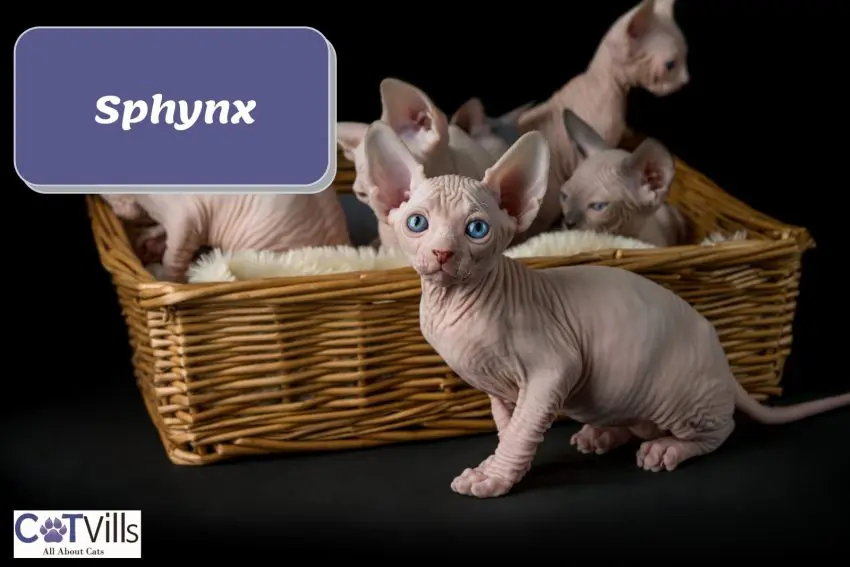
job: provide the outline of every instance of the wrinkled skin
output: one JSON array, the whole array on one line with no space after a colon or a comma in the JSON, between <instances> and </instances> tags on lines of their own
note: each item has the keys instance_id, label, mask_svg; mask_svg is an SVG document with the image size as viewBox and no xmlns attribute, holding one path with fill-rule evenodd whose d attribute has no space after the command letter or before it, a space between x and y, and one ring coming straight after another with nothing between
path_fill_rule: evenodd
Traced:
<instances>
[{"instance_id":1,"label":"wrinkled skin","mask_svg":"<svg viewBox=\"0 0 850 567\"><path fill-rule=\"evenodd\" d=\"M456 174L474 176L479 176L496 160L487 151L458 126L449 124L447 117L431 100L427 95L415 86L394 78L386 78L380 84L382 107L381 121L390 125L429 175ZM337 141L346 158L355 164L355 179L353 183L353 191L359 200L370 206L377 216L379 237L382 247L397 248L395 233L388 228L368 196L373 183L370 175L368 163L362 141L369 124L354 122L338 122L337 127Z\"/></svg>"},{"instance_id":2,"label":"wrinkled skin","mask_svg":"<svg viewBox=\"0 0 850 567\"><path fill-rule=\"evenodd\" d=\"M461 128L483 147L492 157L494 161L501 157L507 149L519 138L518 119L521 114L532 107L533 103L527 103L495 118L488 117L481 99L474 97L464 103L451 117L451 123Z\"/></svg>"},{"instance_id":3,"label":"wrinkled skin","mask_svg":"<svg viewBox=\"0 0 850 567\"><path fill-rule=\"evenodd\" d=\"M155 222L139 205L135 195L118 194L108 195L101 196L110 206L115 214L124 221L124 225L133 247L134 252L144 266L161 262L165 247L165 232L163 227Z\"/></svg>"},{"instance_id":4,"label":"wrinkled skin","mask_svg":"<svg viewBox=\"0 0 850 567\"><path fill-rule=\"evenodd\" d=\"M638 86L658 96L666 96L679 90L689 82L686 41L673 16L674 0L643 0L640 4L619 18L604 36L587 70L571 80L548 100L520 116L518 124L521 133L537 130L545 135L551 151L549 184L538 216L532 226L518 241L550 229L560 216L559 190L575 170L580 158L564 127L562 114L565 109L570 108L600 134L609 146L617 146L625 130L627 97L629 90Z\"/></svg>"},{"instance_id":5,"label":"wrinkled skin","mask_svg":"<svg viewBox=\"0 0 850 567\"><path fill-rule=\"evenodd\" d=\"M184 194L123 196L117 201L110 195L103 196L113 207L117 216L137 214L140 210L159 224L140 233L136 240L135 247L142 261L152 262L161 254L162 268L159 278L168 281L185 282L188 268L197 251L205 245L225 251L264 250L279 252L298 247L333 245L351 245L344 212L334 190L330 188L316 194L270 194L202 195ZM138 209L127 208L126 197L131 197Z\"/></svg>"},{"instance_id":6,"label":"wrinkled skin","mask_svg":"<svg viewBox=\"0 0 850 567\"><path fill-rule=\"evenodd\" d=\"M685 460L715 451L733 431L735 406L762 422L779 423L850 404L850 394L794 406L768 408L753 400L735 379L713 325L673 292L632 272L604 266L579 266L535 271L502 254L517 233L530 227L546 189L549 152L541 133L526 133L480 180L452 175L429 178L391 129L376 122L365 136L375 185L371 197L388 208L388 223L396 230L401 248L421 279L420 323L423 336L464 381L489 395L499 440L494 453L477 466L467 469L452 482L453 491L483 499L507 494L529 471L537 447L558 415L564 414L585 425L571 440L579 450L603 453L636 438L643 440L636 456L638 467L650 471L673 470Z\"/></svg>"},{"instance_id":7,"label":"wrinkled skin","mask_svg":"<svg viewBox=\"0 0 850 567\"><path fill-rule=\"evenodd\" d=\"M685 218L676 208L666 202L675 173L675 165L672 155L659 141L650 138L643 141L633 153L607 146L601 136L569 109L564 111L565 127L583 159L570 178L560 189L562 227L566 229L589 230L639 239L659 247L682 245L689 241L689 228Z\"/></svg>"}]
</instances>

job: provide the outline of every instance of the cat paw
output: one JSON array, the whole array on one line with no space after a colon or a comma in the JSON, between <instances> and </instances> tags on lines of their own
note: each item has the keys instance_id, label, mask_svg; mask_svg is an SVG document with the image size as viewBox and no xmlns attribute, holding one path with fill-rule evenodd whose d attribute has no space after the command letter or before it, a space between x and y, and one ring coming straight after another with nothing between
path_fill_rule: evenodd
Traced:
<instances>
[{"instance_id":1,"label":"cat paw","mask_svg":"<svg viewBox=\"0 0 850 567\"><path fill-rule=\"evenodd\" d=\"M640 447L637 453L637 465L644 470L654 472L659 472L663 470L672 471L686 458L682 447L683 442L677 439L668 437L645 442Z\"/></svg>"},{"instance_id":2,"label":"cat paw","mask_svg":"<svg viewBox=\"0 0 850 567\"><path fill-rule=\"evenodd\" d=\"M489 473L484 469L479 468L473 469L468 469L463 470L463 473L454 479L451 485L452 490L458 494L480 498L494 498L507 494L513 486L513 483Z\"/></svg>"},{"instance_id":3,"label":"cat paw","mask_svg":"<svg viewBox=\"0 0 850 567\"><path fill-rule=\"evenodd\" d=\"M631 431L625 427L596 427L588 425L584 425L580 431L573 435L570 441L571 445L575 446L578 451L585 454L593 453L601 455L630 441L632 437Z\"/></svg>"}]
</instances>

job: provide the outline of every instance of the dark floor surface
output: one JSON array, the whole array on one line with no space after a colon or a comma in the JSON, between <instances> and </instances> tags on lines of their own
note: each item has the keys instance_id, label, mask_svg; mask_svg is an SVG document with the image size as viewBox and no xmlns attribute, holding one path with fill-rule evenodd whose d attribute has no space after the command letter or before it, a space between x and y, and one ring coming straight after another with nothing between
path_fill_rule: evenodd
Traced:
<instances>
[{"instance_id":1,"label":"dark floor surface","mask_svg":"<svg viewBox=\"0 0 850 567\"><path fill-rule=\"evenodd\" d=\"M735 547L752 547L760 552L805 546L814 556L845 544L850 531L845 487L850 480L850 458L847 435L850 430L850 410L841 410L785 426L761 426L742 419L733 437L716 453L690 462L671 474L637 470L633 445L604 456L581 456L568 445L575 424L556 425L547 437L527 478L506 498L482 501L456 495L449 489L450 480L465 467L477 463L494 449L495 437L490 435L335 453L282 456L196 468L171 465L130 380L100 396L28 408L4 427L7 449L0 454L4 479L16 509L142 509L145 557L202 556L230 550L311 549L324 555L370 556L409 548L417 555L456 557L464 553L479 559L559 546L562 551L592 551L604 555L625 550L656 554L656 561L683 548L698 547L705 553Z\"/></svg>"}]
</instances>

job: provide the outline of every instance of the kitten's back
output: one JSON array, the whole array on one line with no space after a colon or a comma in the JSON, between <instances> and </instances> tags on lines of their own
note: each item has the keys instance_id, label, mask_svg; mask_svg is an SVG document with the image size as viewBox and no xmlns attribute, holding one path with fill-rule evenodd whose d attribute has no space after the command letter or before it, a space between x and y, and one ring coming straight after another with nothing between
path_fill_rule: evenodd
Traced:
<instances>
[{"instance_id":1,"label":"kitten's back","mask_svg":"<svg viewBox=\"0 0 850 567\"><path fill-rule=\"evenodd\" d=\"M689 303L675 293L654 281L632 271L617 267L598 265L578 265L537 270L527 269L546 281L565 304L568 304L579 320L585 317L596 317L601 314L617 313L620 304L623 312L630 312L637 306L644 305L652 311L660 314L665 310L682 315L687 319L704 319ZM611 324L629 323L627 321L615 322Z\"/></svg>"}]
</instances>

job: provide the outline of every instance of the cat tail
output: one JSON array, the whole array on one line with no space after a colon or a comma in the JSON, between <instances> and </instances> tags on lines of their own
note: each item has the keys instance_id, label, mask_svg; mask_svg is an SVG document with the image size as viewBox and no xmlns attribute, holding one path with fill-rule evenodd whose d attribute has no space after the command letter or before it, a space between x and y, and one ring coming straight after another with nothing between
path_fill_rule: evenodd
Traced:
<instances>
[{"instance_id":1,"label":"cat tail","mask_svg":"<svg viewBox=\"0 0 850 567\"><path fill-rule=\"evenodd\" d=\"M811 401L785 406L765 406L750 396L741 384L735 379L736 388L735 395L736 407L745 414L756 421L765 424L781 424L793 422L850 405L850 393L842 394Z\"/></svg>"}]
</instances>

